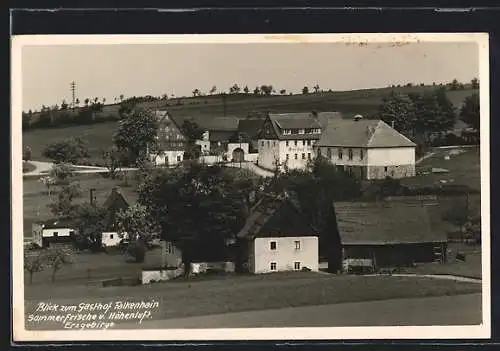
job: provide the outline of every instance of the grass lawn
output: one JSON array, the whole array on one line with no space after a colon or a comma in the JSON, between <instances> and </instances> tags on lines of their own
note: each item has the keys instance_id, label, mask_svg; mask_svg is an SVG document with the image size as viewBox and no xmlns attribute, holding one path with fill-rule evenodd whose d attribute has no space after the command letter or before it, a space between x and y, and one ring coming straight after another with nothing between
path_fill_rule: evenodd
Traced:
<instances>
[{"instance_id":1,"label":"grass lawn","mask_svg":"<svg viewBox=\"0 0 500 351\"><path fill-rule=\"evenodd\" d=\"M54 287L50 285L43 286L37 285L25 287L26 313L31 313L38 302L47 301L62 304L70 304L123 301L135 302L157 300L161 307L156 311L152 311L154 319L164 319L232 312L313 305L331 304L349 302L380 300L409 297L439 296L465 294L482 291L480 284L460 283L452 281L423 278L380 276L365 277L361 276L345 276L325 275L309 272L298 272L294 273L278 273L254 276L229 276L215 280L172 281L145 286L100 288L96 287L71 285Z\"/></svg>"},{"instance_id":2,"label":"grass lawn","mask_svg":"<svg viewBox=\"0 0 500 351\"><path fill-rule=\"evenodd\" d=\"M473 278L482 278L481 255L481 249L479 245L476 247L463 244L449 244L448 262L443 264L429 263L416 265L417 267L405 269L405 272L423 274L447 274L456 275ZM466 255L466 261L460 261L456 259L456 254L458 250Z\"/></svg>"},{"instance_id":3,"label":"grass lawn","mask_svg":"<svg viewBox=\"0 0 500 351\"><path fill-rule=\"evenodd\" d=\"M37 168L34 165L26 161L23 161L23 166L22 164L23 170L22 168L23 173L26 173L34 171Z\"/></svg>"},{"instance_id":4,"label":"grass lawn","mask_svg":"<svg viewBox=\"0 0 500 351\"><path fill-rule=\"evenodd\" d=\"M466 185L476 190L480 190L481 181L480 172L480 151L479 147L471 147L467 148L463 148L464 152L456 156L451 155L449 160L444 159L445 155L448 155L451 149L434 149L435 154L417 165L417 169L431 168L442 168L448 170L450 173L432 173L402 180L403 185L432 185L444 180L451 184L455 184Z\"/></svg>"},{"instance_id":5,"label":"grass lawn","mask_svg":"<svg viewBox=\"0 0 500 351\"><path fill-rule=\"evenodd\" d=\"M23 132L23 148L30 146L32 153L32 159L39 161L52 161L42 155L44 147L48 144L57 141L63 140L69 137L82 137L88 142L89 154L89 164L102 161L102 155L101 150L105 150L112 145L112 138L117 126L117 122L105 122L92 125L73 126L61 128L41 129L30 130Z\"/></svg>"}]
</instances>

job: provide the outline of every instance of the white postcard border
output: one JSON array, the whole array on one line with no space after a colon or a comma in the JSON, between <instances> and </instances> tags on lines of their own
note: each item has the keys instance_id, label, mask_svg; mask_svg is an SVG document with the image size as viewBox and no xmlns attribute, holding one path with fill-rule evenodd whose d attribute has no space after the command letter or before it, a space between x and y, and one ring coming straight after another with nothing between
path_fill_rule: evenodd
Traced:
<instances>
[{"instance_id":1,"label":"white postcard border","mask_svg":"<svg viewBox=\"0 0 500 351\"><path fill-rule=\"evenodd\" d=\"M489 45L487 33L363 33L361 34L279 34L205 35L42 35L16 36L11 39L12 98L11 135L12 154L11 159L12 189L12 270L13 338L14 342L31 341L80 341L159 340L163 341L218 340L336 340L383 339L490 339L491 329L490 253L490 176L489 133ZM298 43L320 43L324 42L354 44L369 43L462 42L477 42L479 50L480 111L481 117L480 131L481 177L482 256L482 300L483 324L479 326L358 327L304 328L189 329L143 330L138 333L131 333L127 330L45 331L27 331L24 326L24 295L23 236L14 234L23 232L22 137L22 129L20 116L22 112L22 47L29 45L88 45L145 44L246 43Z\"/></svg>"}]
</instances>

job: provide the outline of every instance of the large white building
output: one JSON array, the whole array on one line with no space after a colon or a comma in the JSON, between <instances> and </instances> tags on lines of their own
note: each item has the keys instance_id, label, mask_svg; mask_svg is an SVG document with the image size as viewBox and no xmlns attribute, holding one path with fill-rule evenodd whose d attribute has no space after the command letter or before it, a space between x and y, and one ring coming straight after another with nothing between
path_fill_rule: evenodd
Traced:
<instances>
[{"instance_id":1,"label":"large white building","mask_svg":"<svg viewBox=\"0 0 500 351\"><path fill-rule=\"evenodd\" d=\"M301 169L305 168L308 162L314 158L314 146L320 137L329 120L341 119L341 115L336 112L330 112L316 113L298 113L268 114L258 137L258 165L269 170L280 169Z\"/></svg>"},{"instance_id":2,"label":"large white building","mask_svg":"<svg viewBox=\"0 0 500 351\"><path fill-rule=\"evenodd\" d=\"M316 154L321 156L348 172L354 174L360 178L369 180L374 179L383 179L387 177L396 178L411 177L415 175L415 158L416 144L401 134L381 120L365 120L359 117L352 119L338 119L329 121L327 127L323 132L316 146Z\"/></svg>"}]
</instances>

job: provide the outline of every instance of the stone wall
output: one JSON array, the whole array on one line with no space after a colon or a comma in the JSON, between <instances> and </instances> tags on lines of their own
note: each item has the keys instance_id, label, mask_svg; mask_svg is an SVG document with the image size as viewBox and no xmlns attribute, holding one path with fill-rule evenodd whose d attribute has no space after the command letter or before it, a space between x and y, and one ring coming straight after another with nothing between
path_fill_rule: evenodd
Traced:
<instances>
[{"instance_id":1,"label":"stone wall","mask_svg":"<svg viewBox=\"0 0 500 351\"><path fill-rule=\"evenodd\" d=\"M409 164L411 165L387 166L368 166L368 175L367 177L369 180L374 179L385 179L386 177L390 177L396 179L415 176L415 165Z\"/></svg>"}]
</instances>

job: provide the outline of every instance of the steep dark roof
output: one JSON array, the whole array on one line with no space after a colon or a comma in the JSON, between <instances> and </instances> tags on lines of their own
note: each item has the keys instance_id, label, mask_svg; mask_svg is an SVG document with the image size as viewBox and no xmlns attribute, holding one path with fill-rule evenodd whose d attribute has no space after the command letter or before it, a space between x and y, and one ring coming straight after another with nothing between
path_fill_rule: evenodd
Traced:
<instances>
[{"instance_id":1,"label":"steep dark roof","mask_svg":"<svg viewBox=\"0 0 500 351\"><path fill-rule=\"evenodd\" d=\"M322 133L317 145L322 146L364 147L370 147L374 148L379 147L414 147L417 145L381 120L360 120L356 121L348 119L330 119L326 128Z\"/></svg>"},{"instance_id":2,"label":"steep dark roof","mask_svg":"<svg viewBox=\"0 0 500 351\"><path fill-rule=\"evenodd\" d=\"M238 131L239 133L243 133L249 137L251 139L256 139L258 136L263 126L265 119L263 118L255 119L257 118L254 118L250 119L245 119L239 120L238 127Z\"/></svg>"},{"instance_id":3,"label":"steep dark roof","mask_svg":"<svg viewBox=\"0 0 500 351\"><path fill-rule=\"evenodd\" d=\"M182 131L181 127L182 123L179 124L179 121L172 117L167 111L163 110L154 110L152 113L155 115L158 122L158 131L157 135L158 139L158 144L161 151L167 150L171 151L184 149L184 144L187 140Z\"/></svg>"},{"instance_id":4,"label":"steep dark roof","mask_svg":"<svg viewBox=\"0 0 500 351\"><path fill-rule=\"evenodd\" d=\"M241 239L243 238L251 240L257 237L278 236L317 236L317 233L303 217L300 212L288 198L271 196L264 196L250 209L250 213L244 226L236 236Z\"/></svg>"},{"instance_id":5,"label":"steep dark roof","mask_svg":"<svg viewBox=\"0 0 500 351\"><path fill-rule=\"evenodd\" d=\"M70 220L51 219L35 223L43 225L44 230L45 229L50 229L67 228L71 228L75 224Z\"/></svg>"},{"instance_id":6,"label":"steep dark roof","mask_svg":"<svg viewBox=\"0 0 500 351\"><path fill-rule=\"evenodd\" d=\"M125 210L129 208L130 204L125 197L121 191L117 188L113 188L110 194L106 200L103 204L103 208L104 207L110 211L115 213L119 211L120 210Z\"/></svg>"},{"instance_id":7,"label":"steep dark roof","mask_svg":"<svg viewBox=\"0 0 500 351\"><path fill-rule=\"evenodd\" d=\"M180 125L185 121L183 120L189 120L195 123L202 129L210 131L236 131L238 128L238 124L241 117L228 116L222 117L193 116L188 116L184 117L179 117Z\"/></svg>"},{"instance_id":8,"label":"steep dark roof","mask_svg":"<svg viewBox=\"0 0 500 351\"><path fill-rule=\"evenodd\" d=\"M339 202L334 204L339 234L343 245L372 245L433 242L442 242L447 240L446 235L431 218L430 211L437 212L437 209L419 204L396 201L394 202Z\"/></svg>"},{"instance_id":9,"label":"steep dark roof","mask_svg":"<svg viewBox=\"0 0 500 351\"><path fill-rule=\"evenodd\" d=\"M282 130L287 129L319 129L324 130L330 121L333 120L341 119L342 115L338 112L322 112L318 113L308 112L300 112L298 113L282 113L278 114L272 113L268 114L269 119L275 132L279 139L287 140L304 139L311 139L315 140L319 139L321 134L283 134Z\"/></svg>"},{"instance_id":10,"label":"steep dark roof","mask_svg":"<svg viewBox=\"0 0 500 351\"><path fill-rule=\"evenodd\" d=\"M236 132L231 130L227 131L221 130L217 130L213 131L209 131L209 141L214 142L227 142L235 136Z\"/></svg>"}]
</instances>

